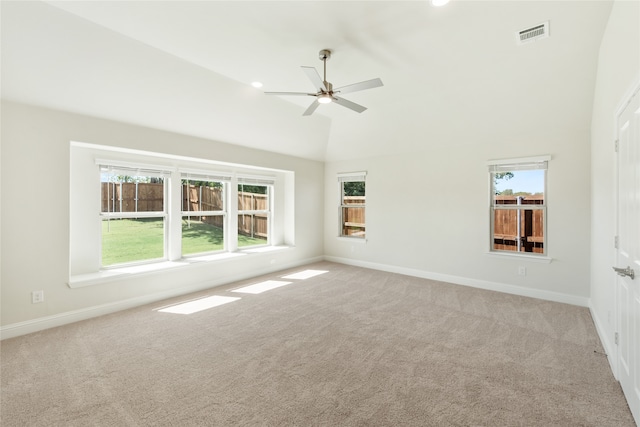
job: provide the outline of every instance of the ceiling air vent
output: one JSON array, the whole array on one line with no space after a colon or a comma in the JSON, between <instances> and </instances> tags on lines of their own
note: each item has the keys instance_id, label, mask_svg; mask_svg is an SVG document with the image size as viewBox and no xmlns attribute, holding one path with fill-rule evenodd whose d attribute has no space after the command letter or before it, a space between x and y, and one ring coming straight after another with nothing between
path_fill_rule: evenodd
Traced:
<instances>
[{"instance_id":1,"label":"ceiling air vent","mask_svg":"<svg viewBox=\"0 0 640 427\"><path fill-rule=\"evenodd\" d=\"M530 28L525 29L518 32L517 35L518 44L523 44L535 41L544 38L549 37L549 21L545 22L537 25Z\"/></svg>"}]
</instances>

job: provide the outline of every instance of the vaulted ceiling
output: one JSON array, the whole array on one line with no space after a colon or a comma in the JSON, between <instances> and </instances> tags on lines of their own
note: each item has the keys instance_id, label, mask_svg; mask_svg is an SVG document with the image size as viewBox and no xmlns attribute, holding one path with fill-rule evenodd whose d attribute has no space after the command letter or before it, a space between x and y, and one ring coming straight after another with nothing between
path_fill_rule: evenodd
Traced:
<instances>
[{"instance_id":1,"label":"vaulted ceiling","mask_svg":"<svg viewBox=\"0 0 640 427\"><path fill-rule=\"evenodd\" d=\"M440 145L502 141L540 129L589 132L599 43L612 5L610 1L452 1L442 8L433 8L428 1L61 1L2 1L2 98L115 120L317 160L335 160L437 149ZM261 91L313 91L313 87L299 66L313 66L323 73L317 51L330 48L334 54L327 64L327 78L335 87L379 77L385 86L343 96L369 108L360 114L337 105L321 105L311 117L301 116L313 98L268 96ZM516 32L549 20L550 37L520 46L516 41ZM262 81L263 89L252 88L252 81Z\"/></svg>"}]
</instances>

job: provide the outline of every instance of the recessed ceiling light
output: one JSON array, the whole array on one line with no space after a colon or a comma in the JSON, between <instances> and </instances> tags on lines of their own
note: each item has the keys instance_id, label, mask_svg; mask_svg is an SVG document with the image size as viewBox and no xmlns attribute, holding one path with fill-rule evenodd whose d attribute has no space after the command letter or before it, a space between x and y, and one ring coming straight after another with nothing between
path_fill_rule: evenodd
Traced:
<instances>
[{"instance_id":1,"label":"recessed ceiling light","mask_svg":"<svg viewBox=\"0 0 640 427\"><path fill-rule=\"evenodd\" d=\"M251 83L252 86L256 88L260 88L264 85L262 83L258 81L255 81Z\"/></svg>"},{"instance_id":2,"label":"recessed ceiling light","mask_svg":"<svg viewBox=\"0 0 640 427\"><path fill-rule=\"evenodd\" d=\"M431 2L432 6L437 7L443 6L447 4L450 1L448 0L431 0Z\"/></svg>"}]
</instances>

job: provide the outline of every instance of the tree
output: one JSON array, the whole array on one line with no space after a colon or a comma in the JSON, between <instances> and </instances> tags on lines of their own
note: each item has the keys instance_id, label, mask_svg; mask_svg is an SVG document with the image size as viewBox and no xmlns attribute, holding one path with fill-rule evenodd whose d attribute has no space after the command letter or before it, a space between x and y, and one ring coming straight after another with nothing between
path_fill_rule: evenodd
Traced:
<instances>
[{"instance_id":1,"label":"tree","mask_svg":"<svg viewBox=\"0 0 640 427\"><path fill-rule=\"evenodd\" d=\"M124 183L159 183L163 183L163 177L143 176L134 175L136 176L125 175L106 175L106 182L103 177L103 182Z\"/></svg>"},{"instance_id":2,"label":"tree","mask_svg":"<svg viewBox=\"0 0 640 427\"><path fill-rule=\"evenodd\" d=\"M183 185L192 185L196 187L222 188L222 184L221 182L213 181L198 181L194 180L182 179L181 181Z\"/></svg>"},{"instance_id":3,"label":"tree","mask_svg":"<svg viewBox=\"0 0 640 427\"><path fill-rule=\"evenodd\" d=\"M343 182L344 194L346 196L365 196L365 181L356 181L352 182Z\"/></svg>"},{"instance_id":4,"label":"tree","mask_svg":"<svg viewBox=\"0 0 640 427\"><path fill-rule=\"evenodd\" d=\"M498 191L497 188L499 181L504 179L505 181L510 179L514 177L514 174L511 172L502 172L498 173L494 173L494 190L496 195L509 195L513 194L513 191L511 190ZM510 194L505 192L510 191Z\"/></svg>"},{"instance_id":5,"label":"tree","mask_svg":"<svg viewBox=\"0 0 640 427\"><path fill-rule=\"evenodd\" d=\"M252 185L238 184L238 190L239 192L243 192L257 194L267 194L267 186L256 185Z\"/></svg>"}]
</instances>

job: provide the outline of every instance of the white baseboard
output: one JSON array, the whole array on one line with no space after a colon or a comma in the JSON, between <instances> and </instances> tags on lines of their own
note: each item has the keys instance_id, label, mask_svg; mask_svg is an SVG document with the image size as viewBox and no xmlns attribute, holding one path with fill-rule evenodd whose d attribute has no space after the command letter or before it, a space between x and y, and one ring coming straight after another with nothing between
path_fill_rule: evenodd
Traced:
<instances>
[{"instance_id":1,"label":"white baseboard","mask_svg":"<svg viewBox=\"0 0 640 427\"><path fill-rule=\"evenodd\" d=\"M430 272L422 270L350 259L341 257L325 256L324 259L328 261L372 269L439 281L489 290L522 296L586 307L590 304L588 297L581 297L573 295L524 287L508 284L487 281L458 276Z\"/></svg>"},{"instance_id":2,"label":"white baseboard","mask_svg":"<svg viewBox=\"0 0 640 427\"><path fill-rule=\"evenodd\" d=\"M431 272L403 267L329 256L320 256L290 263L246 272L216 280L210 280L162 292L142 296L112 303L99 305L7 325L0 327L0 340L11 338L79 321L88 319L190 293L208 289L257 276L304 265L324 260L349 265L440 281L461 285L558 302L587 307L589 306L588 298L581 297L548 291L539 290L511 285ZM609 353L610 345L598 330L603 344Z\"/></svg>"},{"instance_id":3,"label":"white baseboard","mask_svg":"<svg viewBox=\"0 0 640 427\"><path fill-rule=\"evenodd\" d=\"M617 359L616 346L611 342L609 337L606 333L606 328L604 328L604 324L594 310L590 300L589 304L589 308L596 330L608 359L611 370L615 379L618 380L617 365Z\"/></svg>"},{"instance_id":4,"label":"white baseboard","mask_svg":"<svg viewBox=\"0 0 640 427\"><path fill-rule=\"evenodd\" d=\"M0 327L0 340L11 338L96 317L178 296L213 288L249 278L297 267L316 262L323 261L324 257L320 256L283 264L279 264L257 270L253 270L214 280L209 280L178 288L106 304L99 305L16 323L11 324Z\"/></svg>"}]
</instances>

